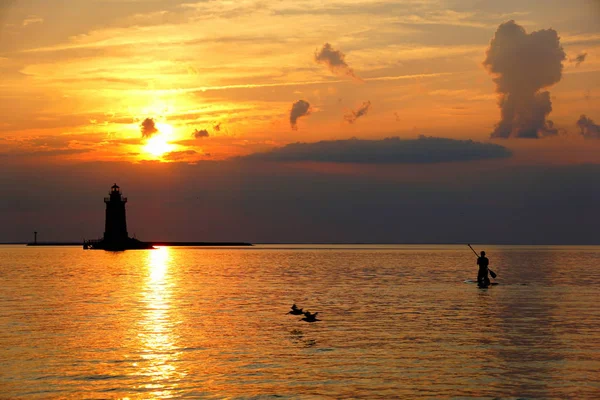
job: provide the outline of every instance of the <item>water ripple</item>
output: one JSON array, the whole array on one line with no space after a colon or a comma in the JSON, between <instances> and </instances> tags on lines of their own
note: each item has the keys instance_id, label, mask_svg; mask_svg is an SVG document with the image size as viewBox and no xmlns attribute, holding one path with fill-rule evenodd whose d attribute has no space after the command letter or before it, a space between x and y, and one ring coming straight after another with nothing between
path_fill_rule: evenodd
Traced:
<instances>
[{"instance_id":1,"label":"water ripple","mask_svg":"<svg viewBox=\"0 0 600 400\"><path fill-rule=\"evenodd\" d=\"M600 315L596 302L600 280L600 248L486 246L500 285L484 290L463 282L476 276L473 254L459 246L352 246L319 248L314 246L261 246L248 249L167 249L122 253L86 252L73 248L46 248L0 247L0 386L6 398L226 398L237 399L300 398L597 398L600 392L598 335ZM319 314L320 322L309 324L287 313L292 302Z\"/></svg>"}]
</instances>

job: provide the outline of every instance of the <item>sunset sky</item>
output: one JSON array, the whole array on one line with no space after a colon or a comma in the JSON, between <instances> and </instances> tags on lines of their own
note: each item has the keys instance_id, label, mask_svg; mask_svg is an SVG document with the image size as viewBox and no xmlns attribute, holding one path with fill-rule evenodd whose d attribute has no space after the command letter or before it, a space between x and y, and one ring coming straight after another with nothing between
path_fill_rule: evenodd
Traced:
<instances>
[{"instance_id":1,"label":"sunset sky","mask_svg":"<svg viewBox=\"0 0 600 400\"><path fill-rule=\"evenodd\" d=\"M599 220L600 124L600 0L501 1L465 0L357 1L63 0L1 0L0 13L0 155L2 193L0 241L28 240L35 229L47 240L72 240L102 236L103 195L117 181L131 200L128 206L130 233L147 240L348 241L427 242L469 241L597 243L600 239L587 224Z\"/></svg>"}]
</instances>

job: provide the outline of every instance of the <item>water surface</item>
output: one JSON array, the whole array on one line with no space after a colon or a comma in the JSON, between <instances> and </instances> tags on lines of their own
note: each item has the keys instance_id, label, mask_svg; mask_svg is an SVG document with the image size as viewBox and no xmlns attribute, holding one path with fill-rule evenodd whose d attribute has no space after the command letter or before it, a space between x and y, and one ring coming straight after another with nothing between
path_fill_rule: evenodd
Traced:
<instances>
[{"instance_id":1,"label":"water surface","mask_svg":"<svg viewBox=\"0 0 600 400\"><path fill-rule=\"evenodd\" d=\"M485 246L499 285L485 290L463 281L476 278L475 255L465 246L404 246L264 245L251 248L163 248L152 251L102 252L70 247L37 248L0 245L0 397L5 398L349 398L441 398L445 397L510 398L600 398L600 309L597 303L600 280L600 247L567 247ZM287 313L292 303L319 314L320 322L309 324Z\"/></svg>"}]
</instances>

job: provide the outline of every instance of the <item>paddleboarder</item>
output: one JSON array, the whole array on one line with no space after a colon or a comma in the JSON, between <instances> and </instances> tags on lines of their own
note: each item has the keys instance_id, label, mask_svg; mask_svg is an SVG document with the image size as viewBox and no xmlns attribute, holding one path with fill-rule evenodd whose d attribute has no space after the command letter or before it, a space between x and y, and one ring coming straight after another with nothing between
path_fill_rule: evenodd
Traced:
<instances>
[{"instance_id":1,"label":"paddleboarder","mask_svg":"<svg viewBox=\"0 0 600 400\"><path fill-rule=\"evenodd\" d=\"M477 260L477 264L479 268L477 279L478 285L482 287L486 287L490 285L490 280L488 276L488 271L489 259L485 255L485 251L481 251L480 255Z\"/></svg>"}]
</instances>

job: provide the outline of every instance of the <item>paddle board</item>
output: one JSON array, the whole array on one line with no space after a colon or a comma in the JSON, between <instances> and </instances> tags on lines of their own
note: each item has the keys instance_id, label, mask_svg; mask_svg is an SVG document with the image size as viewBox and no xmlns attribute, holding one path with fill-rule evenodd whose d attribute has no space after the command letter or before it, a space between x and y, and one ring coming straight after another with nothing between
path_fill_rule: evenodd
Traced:
<instances>
[{"instance_id":1,"label":"paddle board","mask_svg":"<svg viewBox=\"0 0 600 400\"><path fill-rule=\"evenodd\" d=\"M500 284L497 282L492 282L487 286L483 286L479 288L486 288L490 286L494 286ZM477 284L477 281L471 280L465 280L464 283Z\"/></svg>"}]
</instances>

